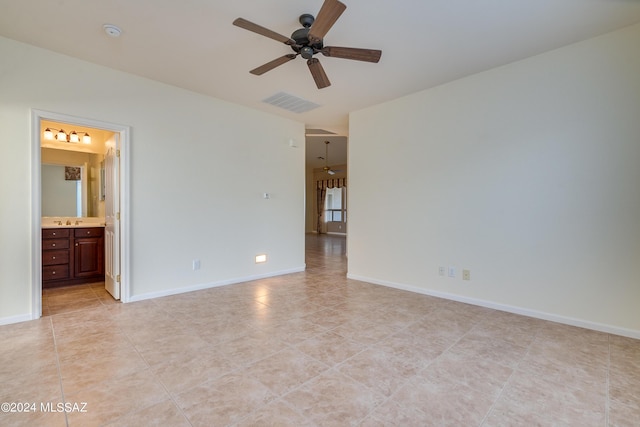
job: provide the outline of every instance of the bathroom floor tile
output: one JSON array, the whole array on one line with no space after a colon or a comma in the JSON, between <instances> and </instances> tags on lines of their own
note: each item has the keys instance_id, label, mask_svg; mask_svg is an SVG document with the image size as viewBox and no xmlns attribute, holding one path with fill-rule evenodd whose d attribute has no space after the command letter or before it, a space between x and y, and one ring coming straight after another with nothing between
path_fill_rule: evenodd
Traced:
<instances>
[{"instance_id":1,"label":"bathroom floor tile","mask_svg":"<svg viewBox=\"0 0 640 427\"><path fill-rule=\"evenodd\" d=\"M87 309L93 309L103 305L118 304L119 302L112 297L104 288L104 282L95 283L54 288L47 288L42 290L42 316L48 316Z\"/></svg>"}]
</instances>

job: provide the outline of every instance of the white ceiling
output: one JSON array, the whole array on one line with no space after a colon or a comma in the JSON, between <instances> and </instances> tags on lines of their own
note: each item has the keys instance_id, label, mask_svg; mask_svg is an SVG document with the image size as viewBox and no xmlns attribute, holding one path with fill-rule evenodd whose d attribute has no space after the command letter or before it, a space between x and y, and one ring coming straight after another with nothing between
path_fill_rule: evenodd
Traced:
<instances>
[{"instance_id":1,"label":"white ceiling","mask_svg":"<svg viewBox=\"0 0 640 427\"><path fill-rule=\"evenodd\" d=\"M300 26L298 18L303 12L316 15L323 0L223 1L219 0L0 0L0 35L89 61L303 122L310 128L326 129L342 136L348 135L348 113L360 109L547 51L629 25L640 22L640 0L343 0L348 7L324 39L325 45L382 49L382 58L378 64L318 56L333 85L318 91L303 59L298 58L261 76L249 75L249 70L292 51L285 45L232 25L234 18L241 17L288 36ZM320 108L301 114L293 113L262 103L263 99L281 91L320 104ZM105 23L118 25L123 31L119 38L110 38L102 31ZM316 143L323 149L323 141L330 138L320 138Z\"/></svg>"}]
</instances>

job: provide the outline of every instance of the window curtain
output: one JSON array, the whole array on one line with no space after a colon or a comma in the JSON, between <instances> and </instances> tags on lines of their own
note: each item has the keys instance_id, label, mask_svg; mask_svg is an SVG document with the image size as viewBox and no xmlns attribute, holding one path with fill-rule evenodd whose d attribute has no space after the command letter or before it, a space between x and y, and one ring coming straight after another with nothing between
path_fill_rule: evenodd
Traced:
<instances>
[{"instance_id":1,"label":"window curtain","mask_svg":"<svg viewBox=\"0 0 640 427\"><path fill-rule=\"evenodd\" d=\"M326 196L326 191L327 187L323 187L319 186L317 189L317 233L320 234L322 233L324 221L324 208Z\"/></svg>"},{"instance_id":2,"label":"window curtain","mask_svg":"<svg viewBox=\"0 0 640 427\"><path fill-rule=\"evenodd\" d=\"M319 234L323 233L324 225L325 224L324 217L324 209L326 197L326 192L327 188L337 188L346 187L346 178L335 178L333 179L322 180L316 182L317 184L316 188L317 192L317 233Z\"/></svg>"}]
</instances>

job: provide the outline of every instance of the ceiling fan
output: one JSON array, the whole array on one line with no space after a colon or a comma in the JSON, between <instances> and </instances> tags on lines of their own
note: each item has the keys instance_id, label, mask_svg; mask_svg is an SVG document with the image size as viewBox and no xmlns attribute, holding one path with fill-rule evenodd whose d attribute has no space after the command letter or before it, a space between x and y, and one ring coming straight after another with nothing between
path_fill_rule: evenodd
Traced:
<instances>
[{"instance_id":1,"label":"ceiling fan","mask_svg":"<svg viewBox=\"0 0 640 427\"><path fill-rule=\"evenodd\" d=\"M325 141L325 155L324 159L325 161L325 165L322 170L330 175L333 175L338 172L342 172L339 170L333 170L328 164L328 147L330 143L330 141Z\"/></svg>"},{"instance_id":2,"label":"ceiling fan","mask_svg":"<svg viewBox=\"0 0 640 427\"><path fill-rule=\"evenodd\" d=\"M346 9L346 5L337 0L325 0L316 18L309 14L303 14L298 18L303 27L293 32L290 38L242 18L238 18L233 21L233 25L289 45L295 53L291 53L280 57L250 71L253 75L261 75L300 56L307 60L307 64L318 89L326 88L331 84L320 62L314 55L321 52L324 56L377 63L382 55L380 50L345 47L324 46L323 41L324 37L344 11Z\"/></svg>"}]
</instances>

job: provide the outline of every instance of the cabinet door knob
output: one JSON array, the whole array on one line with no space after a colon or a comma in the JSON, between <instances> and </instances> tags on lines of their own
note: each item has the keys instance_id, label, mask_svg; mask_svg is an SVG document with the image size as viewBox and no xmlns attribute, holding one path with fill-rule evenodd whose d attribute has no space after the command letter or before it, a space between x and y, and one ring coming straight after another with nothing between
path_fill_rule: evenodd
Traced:
<instances>
[{"instance_id":1,"label":"cabinet door knob","mask_svg":"<svg viewBox=\"0 0 640 427\"><path fill-rule=\"evenodd\" d=\"M56 273L56 271L53 271L52 274L55 275Z\"/></svg>"},{"instance_id":2,"label":"cabinet door knob","mask_svg":"<svg viewBox=\"0 0 640 427\"><path fill-rule=\"evenodd\" d=\"M54 243L52 243L52 247L55 247L57 245Z\"/></svg>"},{"instance_id":3,"label":"cabinet door knob","mask_svg":"<svg viewBox=\"0 0 640 427\"><path fill-rule=\"evenodd\" d=\"M87 231L87 234L90 234L90 231Z\"/></svg>"},{"instance_id":4,"label":"cabinet door knob","mask_svg":"<svg viewBox=\"0 0 640 427\"><path fill-rule=\"evenodd\" d=\"M78 245L78 243L75 243L76 248Z\"/></svg>"},{"instance_id":5,"label":"cabinet door knob","mask_svg":"<svg viewBox=\"0 0 640 427\"><path fill-rule=\"evenodd\" d=\"M52 259L55 260L56 258L57 257L53 256Z\"/></svg>"},{"instance_id":6,"label":"cabinet door knob","mask_svg":"<svg viewBox=\"0 0 640 427\"><path fill-rule=\"evenodd\" d=\"M56 233L55 232L52 233L55 237Z\"/></svg>"}]
</instances>

